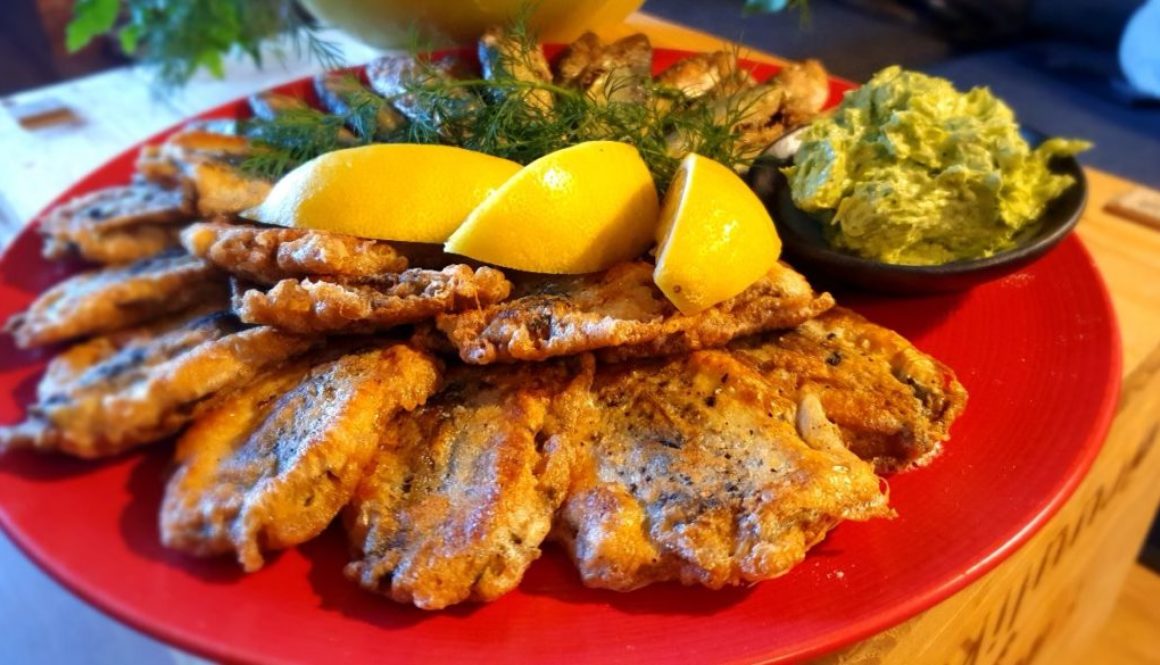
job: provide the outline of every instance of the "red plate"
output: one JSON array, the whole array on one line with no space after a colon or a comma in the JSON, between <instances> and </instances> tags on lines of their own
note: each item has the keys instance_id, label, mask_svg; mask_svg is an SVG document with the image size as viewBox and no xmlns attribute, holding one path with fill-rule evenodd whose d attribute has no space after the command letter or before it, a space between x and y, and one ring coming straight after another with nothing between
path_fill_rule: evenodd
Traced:
<instances>
[{"instance_id":1,"label":"red plate","mask_svg":"<svg viewBox=\"0 0 1160 665\"><path fill-rule=\"evenodd\" d=\"M0 460L0 524L31 558L79 596L146 633L212 658L230 661L371 662L555 661L604 663L788 661L822 654L883 630L942 600L989 570L1031 536L1068 497L1097 454L1108 428L1120 382L1120 342L1109 298L1098 272L1078 239L1072 236L1034 266L959 295L898 299L840 296L838 300L899 332L955 369L971 396L944 454L929 468L890 479L897 520L843 524L798 567L782 578L744 589L717 592L665 584L626 594L584 589L566 558L551 547L531 569L519 590L491 604L428 614L363 592L341 577L346 555L342 534L333 529L316 541L282 554L257 574L243 576L231 561L195 561L167 551L159 544L156 522L170 446L97 464L21 453ZM41 260L35 234L25 231L0 261L0 318L17 311L69 269ZM17 422L31 398L46 356L16 351L6 335L0 341L0 422ZM136 149L113 160L65 193L65 198L128 179ZM207 114L219 117L243 113L240 101ZM667 65L683 53L658 50L657 66ZM758 75L768 75L774 68L756 65Z\"/></svg>"}]
</instances>

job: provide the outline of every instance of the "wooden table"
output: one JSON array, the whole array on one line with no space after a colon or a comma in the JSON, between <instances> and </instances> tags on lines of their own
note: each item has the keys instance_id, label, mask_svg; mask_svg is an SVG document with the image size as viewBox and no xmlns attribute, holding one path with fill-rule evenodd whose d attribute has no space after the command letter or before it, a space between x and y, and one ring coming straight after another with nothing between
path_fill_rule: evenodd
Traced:
<instances>
[{"instance_id":1,"label":"wooden table","mask_svg":"<svg viewBox=\"0 0 1160 665\"><path fill-rule=\"evenodd\" d=\"M1078 232L1098 263L1112 294L1123 335L1125 384L1119 412L1103 452L1071 500L1052 521L1021 550L988 575L947 601L880 635L823 660L830 663L943 663L971 665L1010 663L1109 662L1113 653L1135 653L1138 662L1160 662L1160 643L1153 641L1120 642L1087 657L1084 650L1113 610L1129 571L1137 585L1160 591L1160 579L1134 564L1135 555L1160 500L1160 349L1160 232L1104 213L1105 202L1137 185L1089 168L1091 199ZM0 241L6 243L22 224L69 184L126 147L194 113L270 85L313 72L310 63L292 61L263 72L238 62L223 82L199 77L182 96L160 98L153 96L142 73L126 68L0 100L0 106L12 108L52 99L67 105L77 116L76 122L27 132L0 108ZM64 592L20 555L6 538L0 539L0 662L178 662L190 659L107 619ZM604 29L606 38L645 30L656 45L689 49L720 49L724 40L637 13L622 25ZM1160 606L1160 594L1137 593L1126 596L1133 602L1115 609L1129 621ZM363 62L375 54L370 49L342 40L348 62ZM1157 635L1160 630L1147 625L1118 625L1117 634ZM747 51L753 59L776 61L773 56Z\"/></svg>"}]
</instances>

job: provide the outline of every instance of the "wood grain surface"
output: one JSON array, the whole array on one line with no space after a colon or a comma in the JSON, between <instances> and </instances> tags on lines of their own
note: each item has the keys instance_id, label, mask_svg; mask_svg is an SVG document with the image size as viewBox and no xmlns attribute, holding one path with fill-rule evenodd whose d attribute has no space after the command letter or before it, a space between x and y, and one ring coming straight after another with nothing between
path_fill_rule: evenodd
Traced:
<instances>
[{"instance_id":1,"label":"wood grain surface","mask_svg":"<svg viewBox=\"0 0 1160 665\"><path fill-rule=\"evenodd\" d=\"M942 663L980 665L1007 663L1160 663L1156 608L1160 607L1160 578L1134 565L1135 555L1160 498L1160 335L1160 231L1115 216L1103 210L1108 201L1139 185L1089 168L1090 199L1078 232L1103 274L1113 300L1123 335L1125 387L1112 432L1090 473L1062 511L1020 551L975 584L927 612L858 645L823 659L824 663ZM234 62L225 81L199 78L180 96L160 98L151 91L141 71L122 69L0 100L0 143L7 159L0 160L0 244L6 244L16 231L66 186L124 148L192 114L253 91L314 72L311 63L290 60L265 72ZM0 662L190 662L188 657L161 648L82 605L31 566L6 540L0 542ZM728 47L726 40L637 13L622 25L601 31L606 39L644 30L656 46L697 50ZM77 122L27 131L5 110L48 99L66 106L80 118ZM351 63L366 61L373 51L335 35ZM1113 643L1096 654L1085 650L1098 632L1102 644ZM742 49L745 57L776 62L776 56ZM1117 605L1123 583L1130 573L1133 585ZM1114 612L1118 623L1105 625ZM76 627L61 634L60 625Z\"/></svg>"}]
</instances>

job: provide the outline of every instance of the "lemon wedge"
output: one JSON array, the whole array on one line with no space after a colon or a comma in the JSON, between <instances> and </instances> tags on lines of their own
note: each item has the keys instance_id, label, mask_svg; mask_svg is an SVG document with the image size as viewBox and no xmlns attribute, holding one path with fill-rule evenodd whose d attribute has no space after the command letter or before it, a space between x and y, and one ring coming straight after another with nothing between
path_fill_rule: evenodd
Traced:
<instances>
[{"instance_id":1,"label":"lemon wedge","mask_svg":"<svg viewBox=\"0 0 1160 665\"><path fill-rule=\"evenodd\" d=\"M610 141L584 142L549 154L527 165L480 204L446 242L445 251L503 267L539 273L576 274L598 271L643 254L654 241L659 205L652 176L633 145Z\"/></svg>"},{"instance_id":2,"label":"lemon wedge","mask_svg":"<svg viewBox=\"0 0 1160 665\"><path fill-rule=\"evenodd\" d=\"M773 268L781 252L781 243L769 213L759 198L733 170L714 160L692 153L684 158L665 196L656 237L658 244L654 282L682 313L694 314L737 295Z\"/></svg>"},{"instance_id":3,"label":"lemon wedge","mask_svg":"<svg viewBox=\"0 0 1160 665\"><path fill-rule=\"evenodd\" d=\"M337 232L373 239L435 243L443 243L478 204L520 170L521 165L508 160L452 146L405 144L373 144L326 153L296 168L276 183L261 205L242 213L244 217L267 224Z\"/></svg>"}]
</instances>

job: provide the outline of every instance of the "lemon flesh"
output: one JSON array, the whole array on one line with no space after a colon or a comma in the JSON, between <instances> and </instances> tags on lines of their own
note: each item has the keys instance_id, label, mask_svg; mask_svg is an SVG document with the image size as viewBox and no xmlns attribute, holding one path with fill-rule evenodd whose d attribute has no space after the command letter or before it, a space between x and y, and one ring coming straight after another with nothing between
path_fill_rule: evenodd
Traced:
<instances>
[{"instance_id":1,"label":"lemon flesh","mask_svg":"<svg viewBox=\"0 0 1160 665\"><path fill-rule=\"evenodd\" d=\"M633 146L613 141L594 141L582 143L551 153L529 164L481 203L447 241L445 251L499 266L536 273L577 274L599 271L643 254L654 241L659 209L658 197L651 174Z\"/></svg>"},{"instance_id":2,"label":"lemon flesh","mask_svg":"<svg viewBox=\"0 0 1160 665\"><path fill-rule=\"evenodd\" d=\"M778 260L782 245L770 215L759 198L733 170L715 161L696 154L689 154L683 160L666 194L656 235L658 245L654 282L682 313L695 314L737 295L772 269Z\"/></svg>"},{"instance_id":3,"label":"lemon flesh","mask_svg":"<svg viewBox=\"0 0 1160 665\"><path fill-rule=\"evenodd\" d=\"M374 239L434 243L443 243L478 204L520 170L520 165L509 160L450 146L403 144L375 144L326 153L296 168L276 183L261 205L242 213L244 217L267 224L336 232Z\"/></svg>"}]
</instances>

